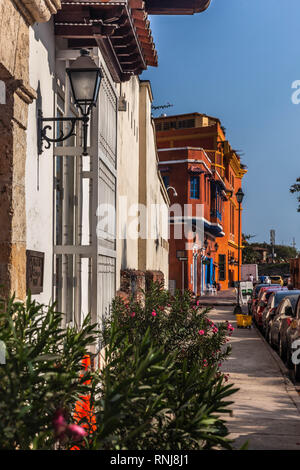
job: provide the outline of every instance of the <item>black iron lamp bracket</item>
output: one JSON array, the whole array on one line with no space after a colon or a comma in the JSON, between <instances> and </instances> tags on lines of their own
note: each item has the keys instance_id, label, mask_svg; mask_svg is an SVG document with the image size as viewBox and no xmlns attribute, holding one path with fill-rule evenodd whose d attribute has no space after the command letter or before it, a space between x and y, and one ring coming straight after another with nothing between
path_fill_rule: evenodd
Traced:
<instances>
[{"instance_id":1,"label":"black iron lamp bracket","mask_svg":"<svg viewBox=\"0 0 300 470\"><path fill-rule=\"evenodd\" d=\"M41 109L38 112L38 152L40 156L43 152L44 142L46 142L45 149L49 149L52 143L59 143L65 141L71 137L77 135L74 131L77 122L83 122L83 155L88 155L87 150L87 137L88 131L89 115L84 115L81 117L68 117L44 118ZM71 124L70 129L66 134L62 131L60 131L60 135L56 138L52 138L47 135L48 131L53 131L53 126L44 124L50 122L54 123L61 122L68 122Z\"/></svg>"}]
</instances>

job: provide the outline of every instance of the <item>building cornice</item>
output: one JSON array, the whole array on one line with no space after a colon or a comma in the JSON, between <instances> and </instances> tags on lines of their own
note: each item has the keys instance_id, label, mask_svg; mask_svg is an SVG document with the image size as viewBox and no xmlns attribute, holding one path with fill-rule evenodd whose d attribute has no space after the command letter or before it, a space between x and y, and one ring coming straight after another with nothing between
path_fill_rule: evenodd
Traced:
<instances>
[{"instance_id":1,"label":"building cornice","mask_svg":"<svg viewBox=\"0 0 300 470\"><path fill-rule=\"evenodd\" d=\"M41 23L49 21L52 15L56 14L61 7L61 0L13 0L13 2L24 18L29 25L33 25L36 21Z\"/></svg>"},{"instance_id":2,"label":"building cornice","mask_svg":"<svg viewBox=\"0 0 300 470\"><path fill-rule=\"evenodd\" d=\"M161 15L159 14L169 15L173 14L177 15L186 15L200 13L204 11L210 6L211 0L146 0L146 8L149 13L153 15Z\"/></svg>"}]
</instances>

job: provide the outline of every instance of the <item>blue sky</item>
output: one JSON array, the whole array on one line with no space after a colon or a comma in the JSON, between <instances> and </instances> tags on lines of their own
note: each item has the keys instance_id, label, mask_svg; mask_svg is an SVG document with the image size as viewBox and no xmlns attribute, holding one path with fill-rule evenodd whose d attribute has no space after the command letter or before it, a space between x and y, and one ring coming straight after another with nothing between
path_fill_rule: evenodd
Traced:
<instances>
[{"instance_id":1,"label":"blue sky","mask_svg":"<svg viewBox=\"0 0 300 470\"><path fill-rule=\"evenodd\" d=\"M170 102L175 106L166 112L170 114L200 112L220 118L227 131L227 136L233 147L246 154L242 157L249 170L244 180L244 206L243 232L258 235L253 241L269 241L269 229L276 229L276 243L291 244L294 236L300 249L300 215L297 211L296 196L289 193L289 188L300 174L300 105L292 104L292 83L300 78L300 0L212 0L212 4L205 13L192 16L151 16L151 26L159 57L159 68L150 68L141 78L151 80L156 106Z\"/></svg>"}]
</instances>

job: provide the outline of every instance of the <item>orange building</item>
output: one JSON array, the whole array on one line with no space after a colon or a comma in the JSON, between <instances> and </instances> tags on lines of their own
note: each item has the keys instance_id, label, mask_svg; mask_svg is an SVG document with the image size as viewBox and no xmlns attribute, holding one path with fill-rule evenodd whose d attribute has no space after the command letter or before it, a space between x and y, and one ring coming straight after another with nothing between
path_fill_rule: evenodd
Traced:
<instances>
[{"instance_id":1,"label":"orange building","mask_svg":"<svg viewBox=\"0 0 300 470\"><path fill-rule=\"evenodd\" d=\"M170 217L170 287L190 289L199 295L205 292L214 282L219 283L222 289L226 289L234 284L238 279L238 248L240 243L238 235L238 221L239 207L235 194L242 185L242 179L248 170L241 162L240 157L226 139L225 131L218 119L198 113L173 116L163 116L155 119L160 170L167 187L174 187L169 192L171 203L179 205L182 209L182 221L192 229L181 238L174 236L178 221L171 210ZM191 231L195 229L198 218L201 218L203 230L197 228L191 241ZM190 206L188 215L184 213L185 204ZM199 205L202 205L202 216L199 211Z\"/></svg>"}]
</instances>

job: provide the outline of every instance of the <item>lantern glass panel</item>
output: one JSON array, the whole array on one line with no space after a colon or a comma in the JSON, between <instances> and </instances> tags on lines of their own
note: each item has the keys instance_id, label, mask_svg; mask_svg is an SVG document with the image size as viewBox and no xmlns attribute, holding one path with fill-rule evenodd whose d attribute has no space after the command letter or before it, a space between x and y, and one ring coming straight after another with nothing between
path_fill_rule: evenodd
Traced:
<instances>
[{"instance_id":1,"label":"lantern glass panel","mask_svg":"<svg viewBox=\"0 0 300 470\"><path fill-rule=\"evenodd\" d=\"M74 96L75 102L80 103L94 103L97 99L97 91L99 91L100 82L98 70L84 71L86 70L71 70L69 75Z\"/></svg>"}]
</instances>

